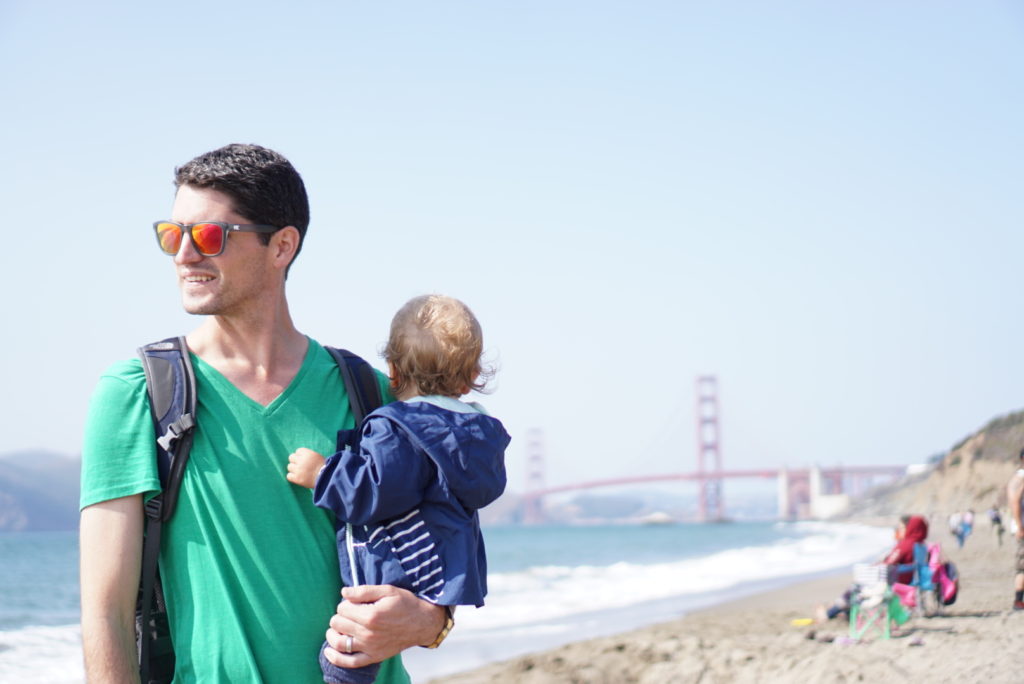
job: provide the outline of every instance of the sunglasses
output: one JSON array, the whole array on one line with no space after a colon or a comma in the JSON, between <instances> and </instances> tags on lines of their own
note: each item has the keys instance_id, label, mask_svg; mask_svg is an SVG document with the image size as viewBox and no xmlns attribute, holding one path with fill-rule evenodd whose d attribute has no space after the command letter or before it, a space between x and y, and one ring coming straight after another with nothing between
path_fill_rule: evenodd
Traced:
<instances>
[{"instance_id":1,"label":"sunglasses","mask_svg":"<svg viewBox=\"0 0 1024 684\"><path fill-rule=\"evenodd\" d=\"M223 222L204 222L192 224L183 224L167 221L158 221L153 224L159 246L166 255L176 255L180 249L184 233L189 232L192 242L199 254L208 257L219 256L224 250L228 232L251 232L267 234L277 232L279 228L267 225L243 224L231 224Z\"/></svg>"}]
</instances>

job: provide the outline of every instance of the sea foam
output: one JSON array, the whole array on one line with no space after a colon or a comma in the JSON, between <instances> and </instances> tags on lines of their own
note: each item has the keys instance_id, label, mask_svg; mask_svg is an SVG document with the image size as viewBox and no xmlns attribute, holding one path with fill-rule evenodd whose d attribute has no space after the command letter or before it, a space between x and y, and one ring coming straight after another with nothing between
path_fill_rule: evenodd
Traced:
<instances>
[{"instance_id":1,"label":"sea foam","mask_svg":"<svg viewBox=\"0 0 1024 684\"><path fill-rule=\"evenodd\" d=\"M61 626L33 626L7 631L0 631L0 682L7 684L48 684L84 682L80 628L77 624Z\"/></svg>"},{"instance_id":2,"label":"sea foam","mask_svg":"<svg viewBox=\"0 0 1024 684\"><path fill-rule=\"evenodd\" d=\"M892 542L892 531L868 526L812 523L799 523L791 526L804 535L767 544L729 549L701 557L651 564L620 562L604 566L535 566L522 571L490 574L488 578L489 592L485 610L462 609L459 630L503 628L546 621L574 614L628 606L671 597L718 592L749 583L818 573L841 568L880 555Z\"/></svg>"}]
</instances>

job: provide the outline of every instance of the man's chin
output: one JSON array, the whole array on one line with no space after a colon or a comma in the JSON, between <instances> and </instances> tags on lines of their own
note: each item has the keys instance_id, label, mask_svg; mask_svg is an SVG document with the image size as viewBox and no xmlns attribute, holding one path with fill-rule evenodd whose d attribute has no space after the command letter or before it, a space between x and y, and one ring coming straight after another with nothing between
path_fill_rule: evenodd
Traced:
<instances>
[{"instance_id":1,"label":"man's chin","mask_svg":"<svg viewBox=\"0 0 1024 684\"><path fill-rule=\"evenodd\" d=\"M219 312L219 308L215 303L198 301L187 298L183 298L182 304L186 313L193 315L214 315Z\"/></svg>"}]
</instances>

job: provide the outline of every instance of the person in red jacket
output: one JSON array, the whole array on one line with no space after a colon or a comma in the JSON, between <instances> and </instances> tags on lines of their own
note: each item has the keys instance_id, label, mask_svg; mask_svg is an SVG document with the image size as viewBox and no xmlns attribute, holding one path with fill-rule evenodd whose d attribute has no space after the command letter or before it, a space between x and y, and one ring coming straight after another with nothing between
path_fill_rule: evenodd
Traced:
<instances>
[{"instance_id":1,"label":"person in red jacket","mask_svg":"<svg viewBox=\"0 0 1024 684\"><path fill-rule=\"evenodd\" d=\"M928 533L928 523L922 516L912 516L907 520L904 534L882 562L888 565L899 565L912 564L914 560L914 546L925 541ZM895 577L896 582L907 584L913 581L913 570L898 573Z\"/></svg>"}]
</instances>

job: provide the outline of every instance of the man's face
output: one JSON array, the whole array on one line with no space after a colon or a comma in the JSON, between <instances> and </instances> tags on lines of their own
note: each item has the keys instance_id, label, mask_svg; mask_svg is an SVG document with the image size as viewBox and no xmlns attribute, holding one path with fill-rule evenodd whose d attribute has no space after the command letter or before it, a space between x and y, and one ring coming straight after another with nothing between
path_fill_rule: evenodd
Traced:
<instances>
[{"instance_id":1,"label":"man's face","mask_svg":"<svg viewBox=\"0 0 1024 684\"><path fill-rule=\"evenodd\" d=\"M215 257L205 257L197 251L190 238L185 238L174 260L184 308L188 313L207 315L238 315L268 303L267 295L274 286L276 279L269 250L255 233L230 232L223 253ZM219 191L182 185L178 190L172 209L171 220L183 224L211 221L239 224L254 223L248 218L235 213L231 199Z\"/></svg>"}]
</instances>

